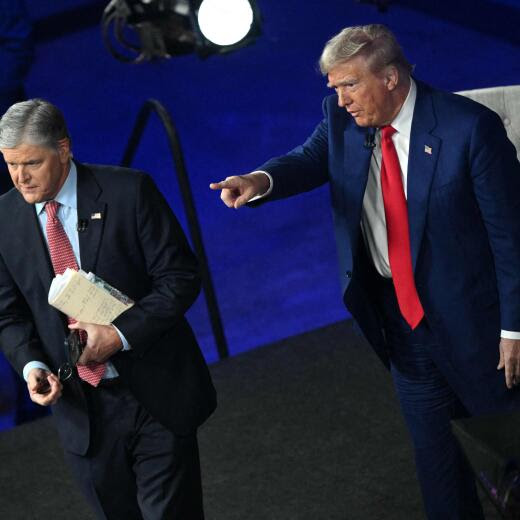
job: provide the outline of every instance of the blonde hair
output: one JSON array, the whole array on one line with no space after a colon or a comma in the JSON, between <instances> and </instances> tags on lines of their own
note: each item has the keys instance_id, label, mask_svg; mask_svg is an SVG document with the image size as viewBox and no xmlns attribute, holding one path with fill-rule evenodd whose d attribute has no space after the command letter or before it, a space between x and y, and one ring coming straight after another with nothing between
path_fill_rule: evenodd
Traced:
<instances>
[{"instance_id":1,"label":"blonde hair","mask_svg":"<svg viewBox=\"0 0 520 520\"><path fill-rule=\"evenodd\" d=\"M400 71L410 74L414 68L408 61L394 35L386 26L379 24L347 27L328 41L324 48L319 61L320 72L325 75L338 64L345 62L356 56L365 56L372 72L377 72L386 66L391 64L397 67Z\"/></svg>"}]
</instances>

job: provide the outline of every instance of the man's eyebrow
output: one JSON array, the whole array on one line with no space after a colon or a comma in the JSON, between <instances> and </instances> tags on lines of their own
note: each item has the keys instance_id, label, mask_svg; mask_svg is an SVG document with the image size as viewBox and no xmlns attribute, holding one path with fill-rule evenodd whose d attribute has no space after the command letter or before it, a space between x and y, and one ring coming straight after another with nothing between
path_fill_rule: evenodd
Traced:
<instances>
[{"instance_id":1,"label":"man's eyebrow","mask_svg":"<svg viewBox=\"0 0 520 520\"><path fill-rule=\"evenodd\" d=\"M333 84L329 81L327 84L327 87L331 88L335 88L339 86L342 86L348 84L356 83L357 81L357 79L351 78L345 78Z\"/></svg>"},{"instance_id":2,"label":"man's eyebrow","mask_svg":"<svg viewBox=\"0 0 520 520\"><path fill-rule=\"evenodd\" d=\"M9 164L15 164L28 165L35 164L41 162L41 159L30 159L28 160L23 161L11 160L7 160L5 161Z\"/></svg>"}]
</instances>

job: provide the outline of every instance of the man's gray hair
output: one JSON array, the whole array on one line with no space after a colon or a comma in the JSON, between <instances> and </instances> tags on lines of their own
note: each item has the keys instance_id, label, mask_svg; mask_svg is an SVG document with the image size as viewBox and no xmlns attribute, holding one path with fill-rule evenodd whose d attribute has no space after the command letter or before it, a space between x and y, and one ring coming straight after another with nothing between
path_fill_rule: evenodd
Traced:
<instances>
[{"instance_id":1,"label":"man's gray hair","mask_svg":"<svg viewBox=\"0 0 520 520\"><path fill-rule=\"evenodd\" d=\"M320 72L326 76L334 67L351 59L356 56L361 56L365 57L371 70L376 73L386 66L392 64L400 71L408 74L412 72L413 67L406 58L394 35L386 26L379 24L347 27L327 42L325 46L319 61Z\"/></svg>"},{"instance_id":2,"label":"man's gray hair","mask_svg":"<svg viewBox=\"0 0 520 520\"><path fill-rule=\"evenodd\" d=\"M59 141L65 138L70 138L64 117L60 110L54 105L42 99L32 99L27 101L16 103L9 108L0 120L0 148L14 148L21 144L28 144L46 147L57 150Z\"/></svg>"}]
</instances>

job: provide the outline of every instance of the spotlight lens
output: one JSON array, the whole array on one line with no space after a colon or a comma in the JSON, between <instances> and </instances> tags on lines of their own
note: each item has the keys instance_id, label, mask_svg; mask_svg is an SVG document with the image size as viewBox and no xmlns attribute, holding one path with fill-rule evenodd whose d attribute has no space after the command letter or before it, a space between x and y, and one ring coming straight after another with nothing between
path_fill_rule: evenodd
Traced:
<instances>
[{"instance_id":1,"label":"spotlight lens","mask_svg":"<svg viewBox=\"0 0 520 520\"><path fill-rule=\"evenodd\" d=\"M249 0L204 0L199 7L198 16L198 21L201 32L208 40L215 44L223 46L235 44L244 38L250 30L253 20L253 11Z\"/></svg>"}]
</instances>

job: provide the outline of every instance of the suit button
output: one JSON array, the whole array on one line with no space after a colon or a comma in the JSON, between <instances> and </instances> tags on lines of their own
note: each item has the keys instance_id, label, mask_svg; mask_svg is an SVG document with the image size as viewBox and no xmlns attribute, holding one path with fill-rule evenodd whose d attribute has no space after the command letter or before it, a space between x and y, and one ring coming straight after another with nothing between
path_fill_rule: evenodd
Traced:
<instances>
[{"instance_id":1,"label":"suit button","mask_svg":"<svg viewBox=\"0 0 520 520\"><path fill-rule=\"evenodd\" d=\"M346 270L346 274L347 278L352 278L352 273L349 269L347 272Z\"/></svg>"}]
</instances>

